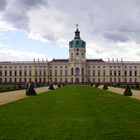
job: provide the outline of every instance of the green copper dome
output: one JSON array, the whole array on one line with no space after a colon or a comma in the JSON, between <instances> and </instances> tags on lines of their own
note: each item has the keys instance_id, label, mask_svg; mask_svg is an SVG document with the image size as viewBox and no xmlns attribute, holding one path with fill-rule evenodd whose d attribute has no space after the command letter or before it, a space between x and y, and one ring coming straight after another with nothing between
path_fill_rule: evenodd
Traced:
<instances>
[{"instance_id":1,"label":"green copper dome","mask_svg":"<svg viewBox=\"0 0 140 140\"><path fill-rule=\"evenodd\" d=\"M73 40L69 42L69 47L72 48L85 48L86 44L86 42L80 39L80 32L77 27L77 30L75 32L75 36Z\"/></svg>"}]
</instances>

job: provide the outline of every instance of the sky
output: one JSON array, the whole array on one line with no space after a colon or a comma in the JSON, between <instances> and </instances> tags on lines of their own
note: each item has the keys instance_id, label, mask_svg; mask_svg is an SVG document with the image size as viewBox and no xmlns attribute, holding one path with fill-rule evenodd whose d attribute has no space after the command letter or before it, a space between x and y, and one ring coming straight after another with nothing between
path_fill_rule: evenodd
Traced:
<instances>
[{"instance_id":1,"label":"sky","mask_svg":"<svg viewBox=\"0 0 140 140\"><path fill-rule=\"evenodd\" d=\"M123 59L125 61L140 61L140 0L76 0L32 0L0 0L0 61L32 61L33 59L38 60L52 60L53 58L58 59L67 59L69 56L69 43L74 37L74 33L76 29L76 24L78 24L82 40L86 41L86 58L91 59L102 59L106 61L109 59L112 60L119 60Z\"/></svg>"}]
</instances>

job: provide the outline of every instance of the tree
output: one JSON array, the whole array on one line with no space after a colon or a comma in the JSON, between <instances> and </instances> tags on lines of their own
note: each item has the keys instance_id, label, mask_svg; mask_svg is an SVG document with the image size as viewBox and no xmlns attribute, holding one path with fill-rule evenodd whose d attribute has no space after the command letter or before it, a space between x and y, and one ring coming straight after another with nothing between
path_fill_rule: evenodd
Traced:
<instances>
[{"instance_id":1,"label":"tree","mask_svg":"<svg viewBox=\"0 0 140 140\"><path fill-rule=\"evenodd\" d=\"M132 93L130 88L129 85L127 85L125 91L124 92L124 96L132 96Z\"/></svg>"}]
</instances>

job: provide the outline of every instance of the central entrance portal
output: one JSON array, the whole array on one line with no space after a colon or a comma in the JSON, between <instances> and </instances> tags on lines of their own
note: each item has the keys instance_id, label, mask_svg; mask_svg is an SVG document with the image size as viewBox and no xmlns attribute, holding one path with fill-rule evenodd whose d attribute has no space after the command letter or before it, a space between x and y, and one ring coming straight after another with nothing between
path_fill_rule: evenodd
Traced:
<instances>
[{"instance_id":1,"label":"central entrance portal","mask_svg":"<svg viewBox=\"0 0 140 140\"><path fill-rule=\"evenodd\" d=\"M78 76L75 80L75 83L79 83L79 79Z\"/></svg>"}]
</instances>

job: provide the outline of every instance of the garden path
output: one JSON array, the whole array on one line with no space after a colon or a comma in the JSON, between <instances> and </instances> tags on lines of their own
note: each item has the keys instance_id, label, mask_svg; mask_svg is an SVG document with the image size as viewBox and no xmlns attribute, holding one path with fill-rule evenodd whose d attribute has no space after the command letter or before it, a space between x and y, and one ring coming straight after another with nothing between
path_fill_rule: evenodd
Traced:
<instances>
[{"instance_id":1,"label":"garden path","mask_svg":"<svg viewBox=\"0 0 140 140\"><path fill-rule=\"evenodd\" d=\"M30 97L25 95L26 91L24 90L18 90L16 91L12 91L0 93L0 105L6 104L23 98ZM42 92L46 92L50 89L47 89L50 87L40 87L35 89L37 94L44 93ZM57 87L55 86L54 86L55 88Z\"/></svg>"},{"instance_id":2,"label":"garden path","mask_svg":"<svg viewBox=\"0 0 140 140\"><path fill-rule=\"evenodd\" d=\"M121 88L113 87L108 86L108 91L113 91L111 92L117 93L121 95L123 95L125 89ZM129 97L133 98L138 99L140 100L140 91L138 90L131 90L132 92L132 96ZM102 89L103 87L103 86L102 84L101 86L98 87Z\"/></svg>"}]
</instances>

